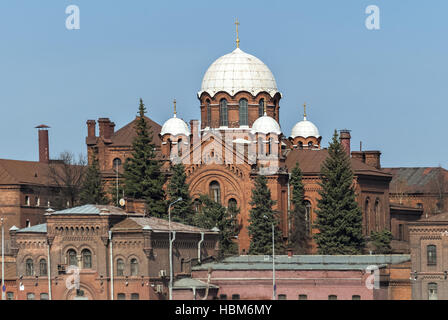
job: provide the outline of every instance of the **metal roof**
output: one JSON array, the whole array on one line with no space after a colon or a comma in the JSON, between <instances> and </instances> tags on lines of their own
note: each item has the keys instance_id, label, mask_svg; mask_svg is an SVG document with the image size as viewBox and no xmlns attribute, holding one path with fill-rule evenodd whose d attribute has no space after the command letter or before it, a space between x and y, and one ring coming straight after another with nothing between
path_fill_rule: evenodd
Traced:
<instances>
[{"instance_id":1,"label":"metal roof","mask_svg":"<svg viewBox=\"0 0 448 320\"><path fill-rule=\"evenodd\" d=\"M389 264L397 264L410 261L410 255L297 255L290 257L286 255L280 255L275 257L275 268L278 270L364 270L371 265L375 265L381 268ZM214 270L272 270L272 256L236 256L227 258L221 262L205 264L193 267L193 270L206 270L210 267Z\"/></svg>"},{"instance_id":2,"label":"metal roof","mask_svg":"<svg viewBox=\"0 0 448 320\"><path fill-rule=\"evenodd\" d=\"M46 233L47 231L47 224L45 223L46 224L41 224L21 229L19 229L15 232L20 233Z\"/></svg>"},{"instance_id":3,"label":"metal roof","mask_svg":"<svg viewBox=\"0 0 448 320\"><path fill-rule=\"evenodd\" d=\"M188 278L181 278L183 279L176 280L173 285L173 289L190 289L195 288L204 289L207 287L207 283L204 282L196 279ZM219 288L219 286L211 284L209 284L209 288Z\"/></svg>"},{"instance_id":4,"label":"metal roof","mask_svg":"<svg viewBox=\"0 0 448 320\"><path fill-rule=\"evenodd\" d=\"M126 212L122 209L117 207L106 205L96 205L88 204L86 205L80 206L53 212L51 215L66 214L76 214L97 215L101 214L108 215L126 215Z\"/></svg>"}]
</instances>

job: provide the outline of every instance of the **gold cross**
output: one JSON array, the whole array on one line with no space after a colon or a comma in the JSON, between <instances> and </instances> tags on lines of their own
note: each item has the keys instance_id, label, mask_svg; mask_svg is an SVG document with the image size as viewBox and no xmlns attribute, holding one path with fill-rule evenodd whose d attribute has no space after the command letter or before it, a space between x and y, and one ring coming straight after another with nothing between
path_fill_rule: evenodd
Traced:
<instances>
[{"instance_id":1,"label":"gold cross","mask_svg":"<svg viewBox=\"0 0 448 320\"><path fill-rule=\"evenodd\" d=\"M174 101L174 115L176 115L176 99L174 99L173 103Z\"/></svg>"},{"instance_id":2,"label":"gold cross","mask_svg":"<svg viewBox=\"0 0 448 320\"><path fill-rule=\"evenodd\" d=\"M240 40L239 41L238 27L240 23L239 24L238 20L237 18L235 22L236 28L237 39L236 40L237 48L239 48L239 44Z\"/></svg>"},{"instance_id":3,"label":"gold cross","mask_svg":"<svg viewBox=\"0 0 448 320\"><path fill-rule=\"evenodd\" d=\"M304 108L304 117L306 117L306 104L305 102L303 106Z\"/></svg>"}]
</instances>

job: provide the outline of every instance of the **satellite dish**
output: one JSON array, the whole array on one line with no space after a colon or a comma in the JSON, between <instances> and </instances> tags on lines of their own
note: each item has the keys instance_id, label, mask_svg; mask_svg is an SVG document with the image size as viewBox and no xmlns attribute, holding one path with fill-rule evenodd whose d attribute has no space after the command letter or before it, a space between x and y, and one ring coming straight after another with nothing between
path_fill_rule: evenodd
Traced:
<instances>
[{"instance_id":1,"label":"satellite dish","mask_svg":"<svg viewBox=\"0 0 448 320\"><path fill-rule=\"evenodd\" d=\"M124 206L126 202L122 197L119 201L119 204L120 206Z\"/></svg>"}]
</instances>

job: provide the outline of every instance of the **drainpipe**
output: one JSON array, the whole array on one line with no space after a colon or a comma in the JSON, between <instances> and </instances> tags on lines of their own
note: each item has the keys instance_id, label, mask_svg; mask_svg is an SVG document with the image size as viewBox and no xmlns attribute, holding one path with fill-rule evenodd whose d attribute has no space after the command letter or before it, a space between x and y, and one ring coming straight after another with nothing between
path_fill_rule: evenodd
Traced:
<instances>
[{"instance_id":1,"label":"drainpipe","mask_svg":"<svg viewBox=\"0 0 448 320\"><path fill-rule=\"evenodd\" d=\"M198 244L198 262L201 263L201 246L204 240L204 232L201 232L201 239Z\"/></svg>"},{"instance_id":2,"label":"drainpipe","mask_svg":"<svg viewBox=\"0 0 448 320\"><path fill-rule=\"evenodd\" d=\"M49 300L52 300L52 296L51 281L51 269L50 252L50 241L47 240L47 266L48 286L49 296Z\"/></svg>"},{"instance_id":3,"label":"drainpipe","mask_svg":"<svg viewBox=\"0 0 448 320\"><path fill-rule=\"evenodd\" d=\"M113 265L113 253L112 236L112 232L113 231L109 230L109 237L110 255L110 269L111 287L111 300L114 300L114 290Z\"/></svg>"},{"instance_id":4,"label":"drainpipe","mask_svg":"<svg viewBox=\"0 0 448 320\"><path fill-rule=\"evenodd\" d=\"M288 232L289 234L290 232L291 228L290 209L291 205L290 204L290 187L291 173L288 174L287 190L287 196L288 200L287 201L287 207L288 213L287 211L288 221ZM288 239L289 239L289 235L288 233Z\"/></svg>"}]
</instances>

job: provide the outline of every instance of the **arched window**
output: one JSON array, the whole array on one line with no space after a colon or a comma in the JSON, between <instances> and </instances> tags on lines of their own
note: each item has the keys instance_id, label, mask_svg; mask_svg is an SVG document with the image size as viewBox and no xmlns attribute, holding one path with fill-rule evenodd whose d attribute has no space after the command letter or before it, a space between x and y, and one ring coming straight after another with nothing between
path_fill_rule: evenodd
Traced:
<instances>
[{"instance_id":1,"label":"arched window","mask_svg":"<svg viewBox=\"0 0 448 320\"><path fill-rule=\"evenodd\" d=\"M271 136L268 140L267 152L266 155L271 155L272 153L272 145L274 142L272 141L274 141L272 137Z\"/></svg>"},{"instance_id":2,"label":"arched window","mask_svg":"<svg viewBox=\"0 0 448 320\"><path fill-rule=\"evenodd\" d=\"M82 256L83 268L87 269L92 268L92 258L90 250L86 249L83 249L81 253Z\"/></svg>"},{"instance_id":3,"label":"arched window","mask_svg":"<svg viewBox=\"0 0 448 320\"><path fill-rule=\"evenodd\" d=\"M380 230L380 203L379 199L376 199L374 207L375 221L375 230L378 231Z\"/></svg>"},{"instance_id":4,"label":"arched window","mask_svg":"<svg viewBox=\"0 0 448 320\"><path fill-rule=\"evenodd\" d=\"M115 158L113 161L113 169L115 170L119 170L122 164L122 162L120 158Z\"/></svg>"},{"instance_id":5,"label":"arched window","mask_svg":"<svg viewBox=\"0 0 448 320\"><path fill-rule=\"evenodd\" d=\"M212 181L210 184L210 195L211 199L215 201L216 202L220 203L220 186L218 182L216 181Z\"/></svg>"},{"instance_id":6,"label":"arched window","mask_svg":"<svg viewBox=\"0 0 448 320\"><path fill-rule=\"evenodd\" d=\"M208 98L206 101L206 105L207 121L207 126L211 127L211 110L210 101Z\"/></svg>"},{"instance_id":7,"label":"arched window","mask_svg":"<svg viewBox=\"0 0 448 320\"><path fill-rule=\"evenodd\" d=\"M34 274L34 269L33 260L29 258L29 259L26 260L26 276L33 276Z\"/></svg>"},{"instance_id":8,"label":"arched window","mask_svg":"<svg viewBox=\"0 0 448 320\"><path fill-rule=\"evenodd\" d=\"M427 265L436 265L437 263L437 257L436 246L434 245L428 245L427 248Z\"/></svg>"},{"instance_id":9,"label":"arched window","mask_svg":"<svg viewBox=\"0 0 448 320\"><path fill-rule=\"evenodd\" d=\"M68 262L70 266L78 266L78 262L77 255L76 251L72 249L71 249L67 251L68 258Z\"/></svg>"},{"instance_id":10,"label":"arched window","mask_svg":"<svg viewBox=\"0 0 448 320\"><path fill-rule=\"evenodd\" d=\"M260 116L261 118L264 114L264 99L260 99L258 109L259 118Z\"/></svg>"},{"instance_id":11,"label":"arched window","mask_svg":"<svg viewBox=\"0 0 448 320\"><path fill-rule=\"evenodd\" d=\"M365 234L368 235L369 233L369 216L370 204L370 200L368 197L365 201L365 209L364 207L365 213L365 221L364 219L365 227Z\"/></svg>"},{"instance_id":12,"label":"arched window","mask_svg":"<svg viewBox=\"0 0 448 320\"><path fill-rule=\"evenodd\" d=\"M299 149L303 149L303 142L301 141L299 141L298 144Z\"/></svg>"},{"instance_id":13,"label":"arched window","mask_svg":"<svg viewBox=\"0 0 448 320\"><path fill-rule=\"evenodd\" d=\"M198 213L202 212L201 211L201 202L197 197L193 202L195 212Z\"/></svg>"},{"instance_id":14,"label":"arched window","mask_svg":"<svg viewBox=\"0 0 448 320\"><path fill-rule=\"evenodd\" d=\"M233 198L232 198L228 200L228 208L231 208L236 209L237 207L237 200Z\"/></svg>"},{"instance_id":15,"label":"arched window","mask_svg":"<svg viewBox=\"0 0 448 320\"><path fill-rule=\"evenodd\" d=\"M240 99L239 104L239 122L240 126L243 125L248 125L248 101L245 99Z\"/></svg>"},{"instance_id":16,"label":"arched window","mask_svg":"<svg viewBox=\"0 0 448 320\"><path fill-rule=\"evenodd\" d=\"M39 263L40 271L40 276L47 276L47 263L45 259L41 259Z\"/></svg>"},{"instance_id":17,"label":"arched window","mask_svg":"<svg viewBox=\"0 0 448 320\"><path fill-rule=\"evenodd\" d=\"M182 139L179 139L177 143L177 153L180 158L182 155Z\"/></svg>"},{"instance_id":18,"label":"arched window","mask_svg":"<svg viewBox=\"0 0 448 320\"><path fill-rule=\"evenodd\" d=\"M311 230L311 219L312 209L311 202L307 200L304 201L305 205L305 213L306 229L309 233Z\"/></svg>"},{"instance_id":19,"label":"arched window","mask_svg":"<svg viewBox=\"0 0 448 320\"><path fill-rule=\"evenodd\" d=\"M438 300L437 289L437 283L428 283L428 300Z\"/></svg>"},{"instance_id":20,"label":"arched window","mask_svg":"<svg viewBox=\"0 0 448 320\"><path fill-rule=\"evenodd\" d=\"M131 270L131 274L129 275L133 276L137 276L138 274L138 262L136 258L132 258L134 259L131 259L130 264Z\"/></svg>"},{"instance_id":21,"label":"arched window","mask_svg":"<svg viewBox=\"0 0 448 320\"><path fill-rule=\"evenodd\" d=\"M26 206L30 206L30 197L29 196L25 196L25 202Z\"/></svg>"},{"instance_id":22,"label":"arched window","mask_svg":"<svg viewBox=\"0 0 448 320\"><path fill-rule=\"evenodd\" d=\"M308 142L308 148L311 149L313 148L313 144L310 140L310 142Z\"/></svg>"},{"instance_id":23,"label":"arched window","mask_svg":"<svg viewBox=\"0 0 448 320\"><path fill-rule=\"evenodd\" d=\"M228 114L227 101L226 99L222 99L220 102L220 116L219 114L220 122L220 126L228 126Z\"/></svg>"},{"instance_id":24,"label":"arched window","mask_svg":"<svg viewBox=\"0 0 448 320\"><path fill-rule=\"evenodd\" d=\"M117 262L117 276L123 276L124 274L125 265L123 259L118 259Z\"/></svg>"}]
</instances>

